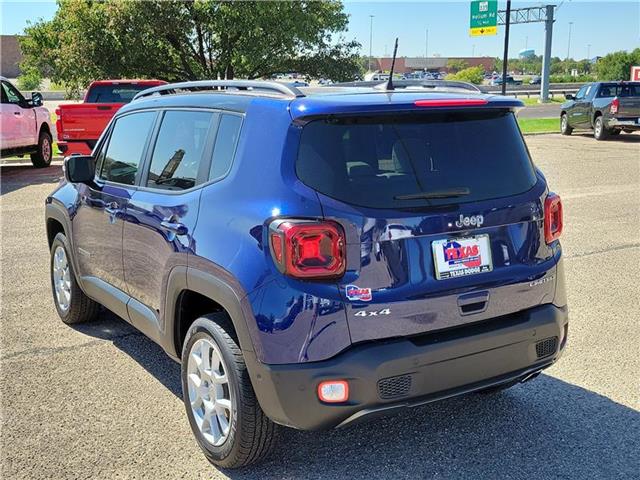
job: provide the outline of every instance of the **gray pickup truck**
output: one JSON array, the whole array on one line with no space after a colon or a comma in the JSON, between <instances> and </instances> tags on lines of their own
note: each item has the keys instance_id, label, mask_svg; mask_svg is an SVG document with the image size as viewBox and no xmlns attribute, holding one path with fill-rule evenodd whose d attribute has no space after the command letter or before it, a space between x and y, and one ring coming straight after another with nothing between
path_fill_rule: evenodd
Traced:
<instances>
[{"instance_id":1,"label":"gray pickup truck","mask_svg":"<svg viewBox=\"0 0 640 480\"><path fill-rule=\"evenodd\" d=\"M629 133L640 130L640 82L597 82L584 85L575 95L566 95L567 101L561 107L561 134L570 135L574 129L586 129L593 130L596 140L605 140L614 135L618 135L622 131Z\"/></svg>"}]
</instances>

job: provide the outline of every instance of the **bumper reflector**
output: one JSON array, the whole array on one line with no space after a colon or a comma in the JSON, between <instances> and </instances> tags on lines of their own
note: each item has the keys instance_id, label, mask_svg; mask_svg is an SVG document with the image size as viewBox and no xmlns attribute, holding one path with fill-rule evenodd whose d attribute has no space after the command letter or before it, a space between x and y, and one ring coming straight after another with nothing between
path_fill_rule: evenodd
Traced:
<instances>
[{"instance_id":1,"label":"bumper reflector","mask_svg":"<svg viewBox=\"0 0 640 480\"><path fill-rule=\"evenodd\" d=\"M347 381L341 380L331 380L329 381L324 381L319 384L317 390L319 399L324 402L329 403L336 403L347 402L349 395L349 387Z\"/></svg>"}]
</instances>

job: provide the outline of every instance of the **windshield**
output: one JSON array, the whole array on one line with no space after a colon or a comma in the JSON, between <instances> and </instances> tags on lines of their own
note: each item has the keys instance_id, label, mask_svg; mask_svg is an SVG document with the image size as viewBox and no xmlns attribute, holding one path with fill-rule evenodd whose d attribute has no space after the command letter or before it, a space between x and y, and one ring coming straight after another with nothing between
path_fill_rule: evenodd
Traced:
<instances>
[{"instance_id":1,"label":"windshield","mask_svg":"<svg viewBox=\"0 0 640 480\"><path fill-rule=\"evenodd\" d=\"M530 189L536 182L535 172L527 150L512 113L503 111L483 111L485 112L445 113L390 117L355 117L312 121L304 127L296 166L298 176L303 183L326 195L350 204L376 208L406 208L478 201L520 194Z\"/></svg>"},{"instance_id":2,"label":"windshield","mask_svg":"<svg viewBox=\"0 0 640 480\"><path fill-rule=\"evenodd\" d=\"M150 88L150 85L130 84L122 84L116 85L97 85L90 88L87 96L86 103L129 103L138 92Z\"/></svg>"}]
</instances>

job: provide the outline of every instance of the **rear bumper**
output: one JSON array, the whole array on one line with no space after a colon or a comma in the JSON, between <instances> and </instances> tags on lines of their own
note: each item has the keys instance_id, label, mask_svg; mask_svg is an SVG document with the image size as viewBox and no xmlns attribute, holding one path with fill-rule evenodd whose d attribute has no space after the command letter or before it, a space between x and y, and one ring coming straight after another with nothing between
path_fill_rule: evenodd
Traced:
<instances>
[{"instance_id":1,"label":"rear bumper","mask_svg":"<svg viewBox=\"0 0 640 480\"><path fill-rule=\"evenodd\" d=\"M61 141L57 142L58 148L63 156L67 156L76 154L83 155L90 155L92 152L92 146L86 141Z\"/></svg>"},{"instance_id":2,"label":"rear bumper","mask_svg":"<svg viewBox=\"0 0 640 480\"><path fill-rule=\"evenodd\" d=\"M556 362L565 346L568 323L568 309L545 305L511 315L448 331L404 339L369 343L358 345L329 360L304 364L268 365L258 362L252 354L245 355L254 388L262 409L274 422L304 430L326 429L349 424L362 419L408 407L415 406L516 380L523 380ZM347 379L349 386L349 401L341 404L325 404L318 399L316 389L321 380Z\"/></svg>"},{"instance_id":3,"label":"rear bumper","mask_svg":"<svg viewBox=\"0 0 640 480\"><path fill-rule=\"evenodd\" d=\"M632 118L610 118L608 121L608 127L622 128L632 130L640 130L640 125L637 120L639 118L636 117Z\"/></svg>"}]
</instances>

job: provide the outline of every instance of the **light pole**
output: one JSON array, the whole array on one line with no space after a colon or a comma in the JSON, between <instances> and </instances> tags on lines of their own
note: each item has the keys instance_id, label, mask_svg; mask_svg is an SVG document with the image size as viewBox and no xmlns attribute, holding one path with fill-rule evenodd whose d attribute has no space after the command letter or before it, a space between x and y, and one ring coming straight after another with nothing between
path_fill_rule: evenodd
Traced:
<instances>
[{"instance_id":1,"label":"light pole","mask_svg":"<svg viewBox=\"0 0 640 480\"><path fill-rule=\"evenodd\" d=\"M372 31L373 21L374 15L369 15L370 17L370 45L369 54L368 71L371 71L372 51Z\"/></svg>"},{"instance_id":2,"label":"light pole","mask_svg":"<svg viewBox=\"0 0 640 480\"><path fill-rule=\"evenodd\" d=\"M428 57L428 48L429 34L429 30L427 27L425 35L425 59L429 58Z\"/></svg>"},{"instance_id":3,"label":"light pole","mask_svg":"<svg viewBox=\"0 0 640 480\"><path fill-rule=\"evenodd\" d=\"M571 35L572 31L572 26L574 22L569 22L568 44L567 51L567 60L569 60L570 56Z\"/></svg>"}]
</instances>

